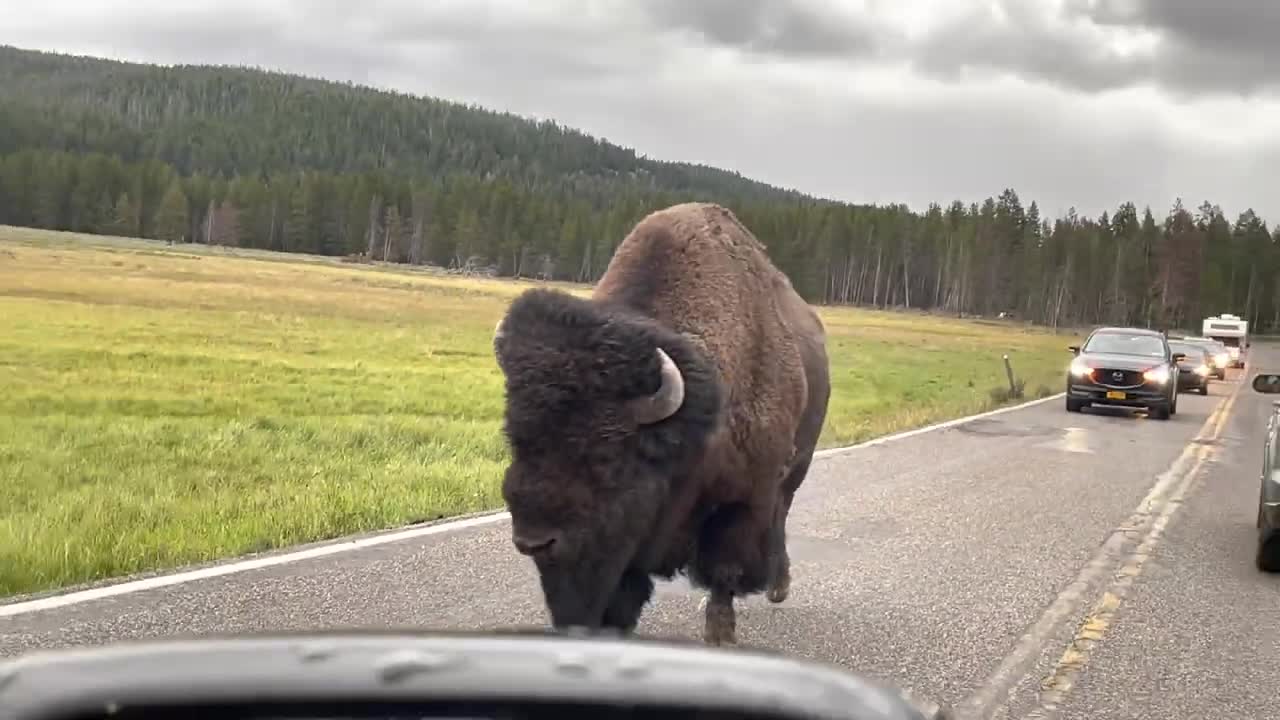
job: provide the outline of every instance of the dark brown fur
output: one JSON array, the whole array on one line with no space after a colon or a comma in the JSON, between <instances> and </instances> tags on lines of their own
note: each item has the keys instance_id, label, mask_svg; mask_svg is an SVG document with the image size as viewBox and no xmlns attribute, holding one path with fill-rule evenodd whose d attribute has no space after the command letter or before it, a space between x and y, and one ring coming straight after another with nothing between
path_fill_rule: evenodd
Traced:
<instances>
[{"instance_id":1,"label":"dark brown fur","mask_svg":"<svg viewBox=\"0 0 1280 720\"><path fill-rule=\"evenodd\" d=\"M691 202L658 211L642 219L622 243L589 301L548 289L529 290L513 302L494 347L507 382L505 430L514 455L503 484L517 542L544 546L533 554L553 624L633 629L653 590L652 575L668 578L685 571L696 585L711 589L704 636L708 643L735 642L733 597L766 591L773 602L785 600L790 581L784 526L794 493L804 480L826 414L829 386L824 330L816 315L769 260L764 247L725 207ZM658 347L674 361L684 379L685 399L675 415L651 425L638 425L626 410L626 401L655 392L660 385Z\"/></svg>"}]
</instances>

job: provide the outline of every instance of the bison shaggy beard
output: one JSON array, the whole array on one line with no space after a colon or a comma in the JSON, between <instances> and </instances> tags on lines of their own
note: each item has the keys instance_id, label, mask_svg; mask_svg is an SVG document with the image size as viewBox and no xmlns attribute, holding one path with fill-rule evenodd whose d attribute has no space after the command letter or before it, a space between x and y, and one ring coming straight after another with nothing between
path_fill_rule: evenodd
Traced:
<instances>
[{"instance_id":1,"label":"bison shaggy beard","mask_svg":"<svg viewBox=\"0 0 1280 720\"><path fill-rule=\"evenodd\" d=\"M720 421L723 391L713 362L685 337L620 306L578 298L552 289L530 289L515 300L495 335L495 354L507 381L504 429L513 455L501 488L512 517L514 544L535 561L553 625L632 630L654 589L650 574L672 575L680 561L669 559L687 551L673 533L659 531L659 522Z\"/></svg>"}]
</instances>

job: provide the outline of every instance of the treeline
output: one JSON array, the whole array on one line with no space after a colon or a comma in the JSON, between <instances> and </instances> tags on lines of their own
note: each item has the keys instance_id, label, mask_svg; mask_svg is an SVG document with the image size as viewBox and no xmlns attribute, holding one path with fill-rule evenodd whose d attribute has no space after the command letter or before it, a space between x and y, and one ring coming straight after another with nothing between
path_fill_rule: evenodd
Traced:
<instances>
[{"instance_id":1,"label":"treeline","mask_svg":"<svg viewBox=\"0 0 1280 720\"><path fill-rule=\"evenodd\" d=\"M1010 189L981 203L937 205L920 214L902 206L859 206L816 199L711 168L653 161L573 130L439 101L244 69L152 67L0 48L0 223L77 231L458 267L486 267L501 275L592 281L601 274L618 242L638 219L653 209L689 199L715 200L730 206L769 247L772 257L811 302L926 309L969 315L1005 314L1049 325L1124 323L1196 329L1205 313L1236 312L1264 328L1280 328L1280 261L1271 231L1251 210L1231 219L1210 203L1159 213L1126 202L1096 218L1045 218Z\"/></svg>"},{"instance_id":2,"label":"treeline","mask_svg":"<svg viewBox=\"0 0 1280 720\"><path fill-rule=\"evenodd\" d=\"M634 151L550 121L532 121L515 115L452 102L249 68L193 66L163 67L0 47L0 155L24 149L66 150L75 153L102 152L132 163L156 157L181 174L272 176L308 169L343 174L379 171L407 177L434 177L459 173L481 178L506 177L522 183L567 179L608 194L623 186L641 190L728 193L736 197L805 197L716 167L643 158Z\"/></svg>"}]
</instances>

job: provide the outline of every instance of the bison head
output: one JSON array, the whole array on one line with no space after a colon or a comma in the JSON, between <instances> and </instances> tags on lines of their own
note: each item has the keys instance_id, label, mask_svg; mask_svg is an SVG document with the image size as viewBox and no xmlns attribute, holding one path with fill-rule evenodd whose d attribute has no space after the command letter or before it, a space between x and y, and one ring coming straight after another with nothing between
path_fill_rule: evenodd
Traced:
<instances>
[{"instance_id":1,"label":"bison head","mask_svg":"<svg viewBox=\"0 0 1280 720\"><path fill-rule=\"evenodd\" d=\"M514 545L535 561L552 621L555 626L599 627L622 576L644 550L673 487L681 482L718 420L722 392L713 365L687 339L642 316L553 290L533 289L518 297L495 330L494 353L506 379L505 432L513 455L501 488L512 517Z\"/></svg>"}]
</instances>

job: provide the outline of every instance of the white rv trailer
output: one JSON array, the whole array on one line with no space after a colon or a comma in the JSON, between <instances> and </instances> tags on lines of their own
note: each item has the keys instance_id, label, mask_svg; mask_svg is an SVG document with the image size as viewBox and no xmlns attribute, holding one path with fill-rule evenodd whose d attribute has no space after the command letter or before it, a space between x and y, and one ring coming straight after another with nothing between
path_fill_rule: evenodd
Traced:
<instances>
[{"instance_id":1,"label":"white rv trailer","mask_svg":"<svg viewBox=\"0 0 1280 720\"><path fill-rule=\"evenodd\" d=\"M1248 333L1248 322L1235 315L1225 313L1218 316L1208 317L1203 320L1202 335L1222 342L1226 347L1230 356L1233 367L1245 367L1246 350L1249 346Z\"/></svg>"}]
</instances>

